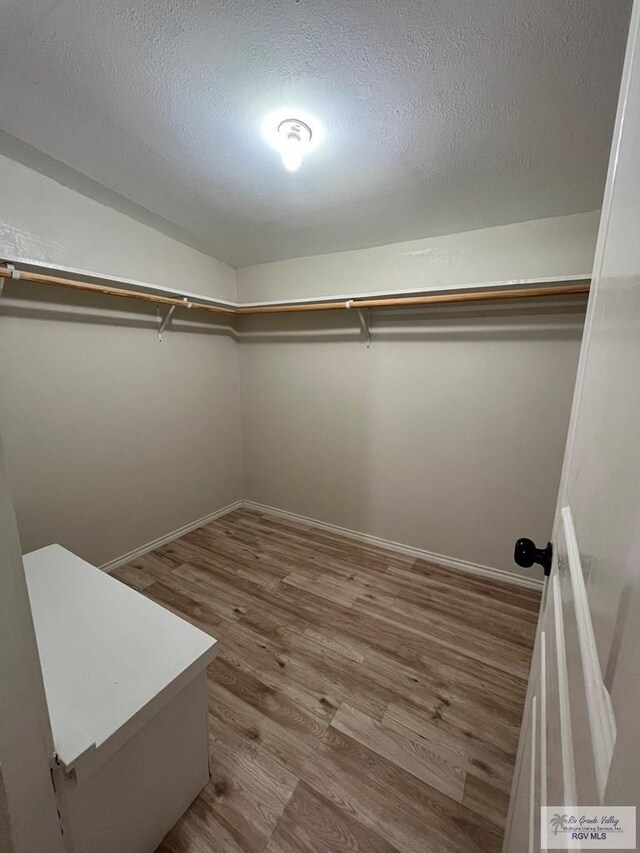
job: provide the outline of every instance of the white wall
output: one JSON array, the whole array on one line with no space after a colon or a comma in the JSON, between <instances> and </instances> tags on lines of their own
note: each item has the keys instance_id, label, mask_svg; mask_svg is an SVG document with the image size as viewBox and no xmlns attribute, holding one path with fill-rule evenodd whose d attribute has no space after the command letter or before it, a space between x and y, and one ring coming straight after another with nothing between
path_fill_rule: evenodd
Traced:
<instances>
[{"instance_id":1,"label":"white wall","mask_svg":"<svg viewBox=\"0 0 640 853\"><path fill-rule=\"evenodd\" d=\"M424 288L537 277L590 274L599 220L599 211L539 220L365 249L271 263L242 268L237 271L238 297L245 301L378 291Z\"/></svg>"},{"instance_id":2,"label":"white wall","mask_svg":"<svg viewBox=\"0 0 640 853\"><path fill-rule=\"evenodd\" d=\"M0 305L0 423L23 551L58 542L94 563L103 564L241 498L241 462L238 345L232 337L204 321L177 321L158 343L154 306L124 300L75 294L56 288L7 282ZM0 158L0 257L22 257L157 283L235 299L234 270L7 158Z\"/></svg>"},{"instance_id":3,"label":"white wall","mask_svg":"<svg viewBox=\"0 0 640 853\"><path fill-rule=\"evenodd\" d=\"M76 192L15 161L0 155L1 202L0 211L0 255L9 258L24 258L107 275L124 277L150 283L190 290L227 299L236 299L235 272L231 267L162 234L129 217Z\"/></svg>"},{"instance_id":4,"label":"white wall","mask_svg":"<svg viewBox=\"0 0 640 853\"><path fill-rule=\"evenodd\" d=\"M241 374L242 378L245 498L450 557L515 572L512 556L514 540L525 534L545 544L550 535L581 336L585 300L568 300L424 310L404 317L402 312L374 313L373 345L369 351L359 338L357 318L348 313L242 318ZM240 300L283 298L310 293L326 294L559 275L590 274L597 228L597 214L588 214L435 238L410 244L295 260L237 270Z\"/></svg>"},{"instance_id":5,"label":"white wall","mask_svg":"<svg viewBox=\"0 0 640 853\"><path fill-rule=\"evenodd\" d=\"M549 535L581 332L583 302L421 311L408 320L400 313L375 313L373 347L368 351L358 337L356 318L346 313L242 318L242 346L212 319L182 318L157 342L153 307L7 281L0 307L0 420L24 550L57 541L96 563L105 563L243 497L452 557L512 570L512 540L524 533L542 541ZM244 300L424 287L518 278L589 274L598 221L595 212L395 245L234 270L13 161L0 157L0 256L28 258L233 298Z\"/></svg>"}]
</instances>

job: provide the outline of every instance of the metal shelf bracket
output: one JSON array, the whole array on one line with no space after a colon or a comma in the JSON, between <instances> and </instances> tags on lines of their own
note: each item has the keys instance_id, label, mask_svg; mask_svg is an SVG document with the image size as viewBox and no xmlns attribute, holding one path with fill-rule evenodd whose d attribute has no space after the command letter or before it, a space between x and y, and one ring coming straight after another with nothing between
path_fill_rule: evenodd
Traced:
<instances>
[{"instance_id":1,"label":"metal shelf bracket","mask_svg":"<svg viewBox=\"0 0 640 853\"><path fill-rule=\"evenodd\" d=\"M362 333L367 342L367 349L370 349L372 340L371 333L371 309L367 309L367 316L365 316L365 312L361 309L356 309L361 328Z\"/></svg>"},{"instance_id":2,"label":"metal shelf bracket","mask_svg":"<svg viewBox=\"0 0 640 853\"><path fill-rule=\"evenodd\" d=\"M157 308L157 312L159 324L157 331L158 340L162 343L162 335L165 330L170 322L172 318L177 306L172 305L168 309L163 318L161 318L159 305Z\"/></svg>"}]
</instances>

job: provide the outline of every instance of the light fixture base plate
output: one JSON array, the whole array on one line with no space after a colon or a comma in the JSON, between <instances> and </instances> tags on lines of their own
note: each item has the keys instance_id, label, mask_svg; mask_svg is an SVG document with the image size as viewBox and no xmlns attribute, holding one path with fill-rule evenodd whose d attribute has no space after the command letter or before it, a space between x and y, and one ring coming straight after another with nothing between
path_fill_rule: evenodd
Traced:
<instances>
[{"instance_id":1,"label":"light fixture base plate","mask_svg":"<svg viewBox=\"0 0 640 853\"><path fill-rule=\"evenodd\" d=\"M304 144L308 145L312 138L312 131L308 124L298 119L292 118L287 118L279 123L277 129L278 135L287 138L292 137L297 139Z\"/></svg>"}]
</instances>

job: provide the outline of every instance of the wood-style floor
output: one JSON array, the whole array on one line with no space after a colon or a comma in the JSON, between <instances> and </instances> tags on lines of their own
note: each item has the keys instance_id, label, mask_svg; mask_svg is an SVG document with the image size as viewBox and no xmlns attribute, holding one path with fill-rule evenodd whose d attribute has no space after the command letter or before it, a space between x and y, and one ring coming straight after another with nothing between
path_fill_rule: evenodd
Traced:
<instances>
[{"instance_id":1,"label":"wood-style floor","mask_svg":"<svg viewBox=\"0 0 640 853\"><path fill-rule=\"evenodd\" d=\"M240 509L116 570L114 575L219 639L219 656L209 667L211 781L158 849L163 853L449 853L500 850L539 600L538 593L449 570L320 530Z\"/></svg>"}]
</instances>

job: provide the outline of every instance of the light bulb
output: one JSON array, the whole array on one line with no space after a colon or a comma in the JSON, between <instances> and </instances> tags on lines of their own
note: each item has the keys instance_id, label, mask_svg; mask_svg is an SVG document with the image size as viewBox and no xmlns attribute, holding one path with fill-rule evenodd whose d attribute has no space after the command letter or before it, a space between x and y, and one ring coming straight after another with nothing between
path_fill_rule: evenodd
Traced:
<instances>
[{"instance_id":1,"label":"light bulb","mask_svg":"<svg viewBox=\"0 0 640 853\"><path fill-rule=\"evenodd\" d=\"M324 139L325 134L323 126L315 116L301 110L295 106L284 106L267 115L262 123L262 134L266 142L277 151L285 169L292 172L297 171L300 167L307 154L317 149Z\"/></svg>"},{"instance_id":2,"label":"light bulb","mask_svg":"<svg viewBox=\"0 0 640 853\"><path fill-rule=\"evenodd\" d=\"M300 166L307 150L312 137L311 129L306 123L299 120L290 118L282 121L277 128L278 140L278 146L284 167L291 172L296 171Z\"/></svg>"},{"instance_id":3,"label":"light bulb","mask_svg":"<svg viewBox=\"0 0 640 853\"><path fill-rule=\"evenodd\" d=\"M281 153L282 163L287 170L292 172L298 170L302 162L305 148L300 137L294 134L289 134L282 140Z\"/></svg>"}]
</instances>

